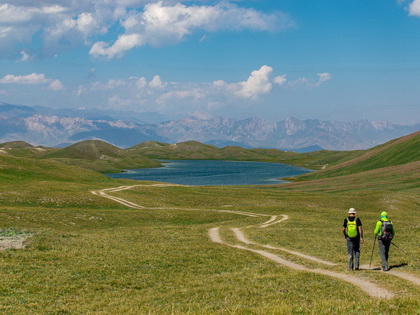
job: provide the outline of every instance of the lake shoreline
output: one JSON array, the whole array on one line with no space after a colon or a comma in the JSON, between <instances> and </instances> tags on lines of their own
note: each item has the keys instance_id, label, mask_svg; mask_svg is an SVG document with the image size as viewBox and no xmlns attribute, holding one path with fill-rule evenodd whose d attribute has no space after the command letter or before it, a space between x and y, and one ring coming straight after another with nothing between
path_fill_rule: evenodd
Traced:
<instances>
[{"instance_id":1,"label":"lake shoreline","mask_svg":"<svg viewBox=\"0 0 420 315\"><path fill-rule=\"evenodd\" d=\"M123 170L125 172L104 174L112 178L122 178L135 180L163 182L177 184L193 186L206 186L269 185L285 183L290 182L282 179L312 172L313 170L281 163L250 161L203 160L159 160L163 165L163 167L153 168L131 169Z\"/></svg>"}]
</instances>

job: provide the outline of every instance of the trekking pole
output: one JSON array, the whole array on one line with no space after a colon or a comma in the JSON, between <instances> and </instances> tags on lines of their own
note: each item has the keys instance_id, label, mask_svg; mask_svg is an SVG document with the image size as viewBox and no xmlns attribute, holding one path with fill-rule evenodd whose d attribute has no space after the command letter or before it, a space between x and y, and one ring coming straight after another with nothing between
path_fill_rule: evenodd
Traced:
<instances>
[{"instance_id":1,"label":"trekking pole","mask_svg":"<svg viewBox=\"0 0 420 315\"><path fill-rule=\"evenodd\" d=\"M369 268L371 268L371 264L374 252L376 240L376 236L374 236L373 247L370 261Z\"/></svg>"},{"instance_id":2,"label":"trekking pole","mask_svg":"<svg viewBox=\"0 0 420 315\"><path fill-rule=\"evenodd\" d=\"M399 247L396 245L391 241L390 243L393 245L399 250L404 253L415 261L419 261L417 259L413 259L415 258L413 257L404 250Z\"/></svg>"}]
</instances>

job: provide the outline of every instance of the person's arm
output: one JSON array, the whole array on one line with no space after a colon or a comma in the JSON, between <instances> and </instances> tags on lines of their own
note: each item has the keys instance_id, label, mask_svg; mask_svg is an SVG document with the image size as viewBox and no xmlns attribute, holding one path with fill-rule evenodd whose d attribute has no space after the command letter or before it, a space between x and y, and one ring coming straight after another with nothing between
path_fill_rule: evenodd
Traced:
<instances>
[{"instance_id":1,"label":"person's arm","mask_svg":"<svg viewBox=\"0 0 420 315\"><path fill-rule=\"evenodd\" d=\"M376 224L375 228L374 233L375 236L380 235L382 225L381 221L378 221Z\"/></svg>"},{"instance_id":2,"label":"person's arm","mask_svg":"<svg viewBox=\"0 0 420 315\"><path fill-rule=\"evenodd\" d=\"M360 243L362 244L364 242L363 235L363 231L362 224L360 219L358 219L359 223L358 221L359 224L358 229L360 237Z\"/></svg>"},{"instance_id":3,"label":"person's arm","mask_svg":"<svg viewBox=\"0 0 420 315\"><path fill-rule=\"evenodd\" d=\"M347 219L344 219L343 227L342 228L342 232L344 236L345 239L347 237L346 232L347 223Z\"/></svg>"},{"instance_id":4,"label":"person's arm","mask_svg":"<svg viewBox=\"0 0 420 315\"><path fill-rule=\"evenodd\" d=\"M395 231L393 223L391 221L392 225L392 235L394 238L395 234Z\"/></svg>"}]
</instances>

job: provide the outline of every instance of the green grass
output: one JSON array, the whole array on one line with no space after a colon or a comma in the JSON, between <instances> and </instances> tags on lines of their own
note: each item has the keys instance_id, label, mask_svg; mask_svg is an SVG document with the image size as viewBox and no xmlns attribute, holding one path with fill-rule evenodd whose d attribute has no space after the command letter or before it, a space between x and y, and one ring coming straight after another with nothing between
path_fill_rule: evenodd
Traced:
<instances>
[{"instance_id":1,"label":"green grass","mask_svg":"<svg viewBox=\"0 0 420 315\"><path fill-rule=\"evenodd\" d=\"M380 209L388 210L396 226L399 245L415 255L420 255L416 240L419 236L415 210L419 203L402 195L389 196L384 193L359 193L354 196L282 192L277 188L245 188L191 187L139 188L114 194L141 203L148 202L150 206L198 208L202 210L131 210L113 203L103 207L103 200L98 198L98 207L89 209L82 206L86 201L80 201L80 207L45 208L41 205L28 207L0 207L1 226L29 230L35 233L26 249L3 252L0 259L1 267L0 311L7 313L90 313L207 313L335 313L350 312L355 309L360 312L373 313L380 309L394 308L396 313L413 313L418 307L418 288L397 278L383 276L374 272L361 272L361 276L392 288L397 287L398 298L387 301L379 301L369 297L362 291L344 282L327 277L295 271L275 264L258 256L209 242L207 234L210 227L223 226L228 236L228 227L238 227L255 223L255 219L227 213L218 213L210 210L232 205L229 209L274 214L289 214L290 221L262 230L244 229L246 235L254 241L285 247L339 263L333 270L344 272L346 264L345 244L340 233L342 221L349 206L357 207L366 231L366 243L362 249L362 262L367 263L372 243L369 236ZM420 275L419 267L411 262L402 254L391 248L391 264L409 264L400 270ZM320 266L281 254L286 258L315 268ZM374 262L380 259L376 253ZM392 200L390 205L384 198Z\"/></svg>"},{"instance_id":2,"label":"green grass","mask_svg":"<svg viewBox=\"0 0 420 315\"><path fill-rule=\"evenodd\" d=\"M0 156L11 156L33 158L43 160L56 161L68 165L76 166L102 173L109 173L120 172L124 169L142 168L149 167L158 167L162 166L160 163L151 159L129 151L121 149L105 142L96 140L84 141L69 146L65 148L59 148L33 147L23 142L11 142L0 145L0 149L3 148L0 152Z\"/></svg>"},{"instance_id":3,"label":"green grass","mask_svg":"<svg viewBox=\"0 0 420 315\"><path fill-rule=\"evenodd\" d=\"M407 136L396 139L379 146L360 152L362 153L352 159L335 165L320 172L300 176L299 179L314 179L329 178L339 176L349 175L387 167L394 167L408 164L409 163L420 162L420 131Z\"/></svg>"},{"instance_id":4,"label":"green grass","mask_svg":"<svg viewBox=\"0 0 420 315\"><path fill-rule=\"evenodd\" d=\"M280 163L288 164L313 169L320 169L329 164L334 164L354 158L363 153L359 151L321 151L301 154L273 149L246 149L239 147L231 146L220 148L195 141L190 141L174 144L170 144L148 141L128 149L129 152L136 152L141 155L154 159L187 160L191 159L208 160L254 161Z\"/></svg>"},{"instance_id":5,"label":"green grass","mask_svg":"<svg viewBox=\"0 0 420 315\"><path fill-rule=\"evenodd\" d=\"M386 301L372 298L358 288L345 282L325 276L289 269L253 253L210 242L208 233L209 228L220 227L223 239L234 244L239 243L230 231L230 227L240 227L249 239L259 243L283 247L337 263L337 267L326 267L286 253L275 252L282 257L310 268L322 268L346 274L347 264L346 246L340 229L349 207L355 207L363 224L366 242L362 247L362 264L368 264L373 243L373 229L381 211L387 211L394 223L397 234L394 242L415 257L420 257L419 199L420 189L418 164L413 163L361 172L339 177L276 186L206 187L155 187L146 182L114 180L97 173L51 161L0 155L0 232L8 236L24 233L32 234L24 250L9 250L0 252L0 312L7 314L39 313L43 314L118 313L139 314L297 314L308 313L336 314L350 313L373 314L416 314L420 306L420 294L417 286L399 278L373 271L362 271L356 274L397 294L395 298ZM110 200L91 194L92 190L135 184L149 184L111 194L142 205L146 209L131 209ZM245 228L251 224L260 223L263 219L213 210L245 211L273 215L287 214L290 220L262 229ZM396 270L420 276L420 264L392 247L389 264L399 266ZM372 263L379 265L377 248Z\"/></svg>"}]
</instances>

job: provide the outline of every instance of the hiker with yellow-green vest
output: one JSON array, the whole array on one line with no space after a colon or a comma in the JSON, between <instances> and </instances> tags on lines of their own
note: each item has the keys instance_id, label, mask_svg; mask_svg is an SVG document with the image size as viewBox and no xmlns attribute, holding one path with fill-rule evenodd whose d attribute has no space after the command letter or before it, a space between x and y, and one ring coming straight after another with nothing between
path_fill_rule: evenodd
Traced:
<instances>
[{"instance_id":1,"label":"hiker with yellow-green vest","mask_svg":"<svg viewBox=\"0 0 420 315\"><path fill-rule=\"evenodd\" d=\"M363 242L363 233L362 224L360 218L356 218L356 211L354 208L350 208L348 212L348 217L344 219L342 231L345 238L347 242L348 262L348 267L350 271L354 270L359 270L360 252L360 246Z\"/></svg>"},{"instance_id":2,"label":"hiker with yellow-green vest","mask_svg":"<svg viewBox=\"0 0 420 315\"><path fill-rule=\"evenodd\" d=\"M374 232L375 237L377 237L379 250L382 264L382 271L389 271L388 261L389 255L389 249L393 238L395 234L395 230L393 224L391 220L389 220L387 212L381 212L379 221L377 221Z\"/></svg>"}]
</instances>

